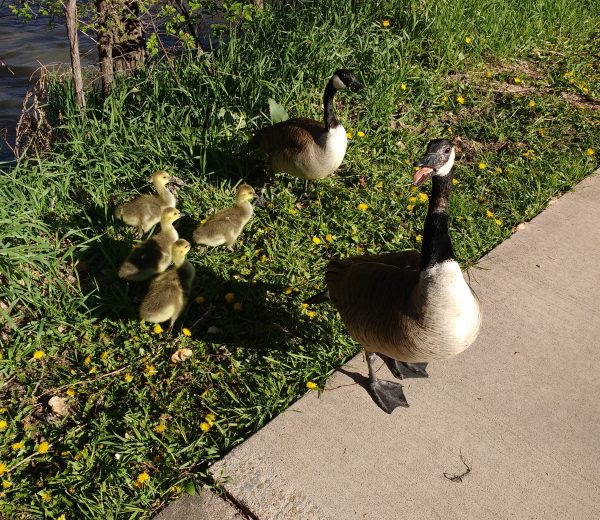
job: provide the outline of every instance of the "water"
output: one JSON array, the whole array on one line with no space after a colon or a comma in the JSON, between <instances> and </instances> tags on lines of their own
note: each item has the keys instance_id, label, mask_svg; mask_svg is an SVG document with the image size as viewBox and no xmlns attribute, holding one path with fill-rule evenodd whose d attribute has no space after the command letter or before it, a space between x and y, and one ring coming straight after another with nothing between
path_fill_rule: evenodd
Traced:
<instances>
[{"instance_id":1,"label":"water","mask_svg":"<svg viewBox=\"0 0 600 520\"><path fill-rule=\"evenodd\" d=\"M23 99L29 87L31 78L41 65L65 64L70 68L70 58L67 34L65 25L58 25L51 29L48 26L48 19L33 20L27 24L19 23L6 7L1 7L0 12L0 58L7 66L0 65L0 135L5 135L10 146L14 145L16 127L20 115ZM79 35L83 66L93 64L98 60L95 44L86 37ZM0 162L14 159L11 149L0 136Z\"/></svg>"}]
</instances>

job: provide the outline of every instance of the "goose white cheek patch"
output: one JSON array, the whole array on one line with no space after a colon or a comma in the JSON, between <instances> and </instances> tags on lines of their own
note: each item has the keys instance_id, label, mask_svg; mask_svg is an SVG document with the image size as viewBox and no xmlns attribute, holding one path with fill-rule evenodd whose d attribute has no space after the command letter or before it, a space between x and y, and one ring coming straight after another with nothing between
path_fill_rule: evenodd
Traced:
<instances>
[{"instance_id":1,"label":"goose white cheek patch","mask_svg":"<svg viewBox=\"0 0 600 520\"><path fill-rule=\"evenodd\" d=\"M334 75L332 79L333 86L337 89L343 89L347 87L337 75Z\"/></svg>"},{"instance_id":2,"label":"goose white cheek patch","mask_svg":"<svg viewBox=\"0 0 600 520\"><path fill-rule=\"evenodd\" d=\"M428 179L433 171L434 171L433 168L427 167L423 167L416 171L413 176L413 183L416 187L420 185Z\"/></svg>"}]
</instances>

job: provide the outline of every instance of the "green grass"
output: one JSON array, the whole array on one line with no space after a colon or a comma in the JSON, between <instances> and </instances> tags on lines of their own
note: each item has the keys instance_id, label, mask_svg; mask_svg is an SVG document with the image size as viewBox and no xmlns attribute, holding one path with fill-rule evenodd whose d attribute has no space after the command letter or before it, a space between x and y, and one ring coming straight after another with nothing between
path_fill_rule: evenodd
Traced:
<instances>
[{"instance_id":1,"label":"green grass","mask_svg":"<svg viewBox=\"0 0 600 520\"><path fill-rule=\"evenodd\" d=\"M457 255L466 267L510 235L513 226L538 214L551 198L569 189L597 167L597 156L585 152L598 146L598 51L600 11L595 1L425 2L346 2L331 0L265 11L215 53L163 62L118 85L103 105L91 96L84 118L76 116L68 85L53 83L50 98L57 124L52 152L3 169L0 179L0 422L0 513L11 518L146 518L182 493L211 482L206 467L305 393L307 380L322 386L333 370L358 351L331 307L305 309L300 302L323 287L323 270L329 258L418 247L427 202L408 187L413 163L431 137L454 137L459 147L456 186L451 204L451 230ZM284 105L290 114L320 118L322 90L332 71L341 66L353 69L367 87L361 94L341 93L337 99L338 116L353 137L339 175L311 186L319 199L301 208L294 203L303 183L280 175L269 194L270 206L258 210L233 254L218 248L203 256L190 254L198 274L193 296L203 296L204 303L192 302L171 337L139 322L135 303L145 293L143 284L124 284L115 271L131 246L134 235L111 217L115 203L149 188L145 180L154 169L165 168L188 182L178 200L188 218L181 223L180 234L189 238L194 224L210 210L232 204L234 185L243 179L257 184L260 164L247 145L251 132L268 123L268 97ZM71 407L66 418L52 414L47 400L57 394ZM194 350L192 359L173 365L170 354L184 346ZM243 308L237 312L223 297L230 291ZM142 486L135 483L142 472L151 476ZM37 452L44 440L51 445L47 454ZM206 430L208 413L216 416L213 426ZM192 337L183 336L181 327L191 328Z\"/></svg>"}]
</instances>

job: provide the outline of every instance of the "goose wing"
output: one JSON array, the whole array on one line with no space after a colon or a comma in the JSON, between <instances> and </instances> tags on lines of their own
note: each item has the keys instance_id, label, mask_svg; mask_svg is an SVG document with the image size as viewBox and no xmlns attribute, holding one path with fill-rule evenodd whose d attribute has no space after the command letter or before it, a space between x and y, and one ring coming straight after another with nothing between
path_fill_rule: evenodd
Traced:
<instances>
[{"instance_id":1,"label":"goose wing","mask_svg":"<svg viewBox=\"0 0 600 520\"><path fill-rule=\"evenodd\" d=\"M408 303L412 291L419 279L420 253L413 251L380 255L352 257L346 260L332 260L327 269L326 278L330 297L340 314L351 335L364 346L376 351L383 345L395 345L402 341L404 334L403 324L410 311Z\"/></svg>"},{"instance_id":2,"label":"goose wing","mask_svg":"<svg viewBox=\"0 0 600 520\"><path fill-rule=\"evenodd\" d=\"M303 149L308 143L317 142L319 137L325 130L323 123L318 121L306 118L299 118L281 122L261 130L254 136L253 140L266 154L271 154L275 151L286 149Z\"/></svg>"}]
</instances>

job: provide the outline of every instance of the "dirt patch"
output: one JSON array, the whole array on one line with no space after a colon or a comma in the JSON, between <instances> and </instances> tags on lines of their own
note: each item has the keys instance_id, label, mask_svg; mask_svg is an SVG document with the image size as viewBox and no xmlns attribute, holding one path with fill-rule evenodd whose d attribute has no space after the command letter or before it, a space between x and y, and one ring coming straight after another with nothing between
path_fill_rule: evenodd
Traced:
<instances>
[{"instance_id":1,"label":"dirt patch","mask_svg":"<svg viewBox=\"0 0 600 520\"><path fill-rule=\"evenodd\" d=\"M600 101L587 95L574 93L565 92L561 92L561 97L571 104L577 107L589 109L594 110L600 110Z\"/></svg>"}]
</instances>

